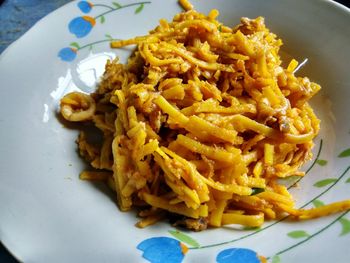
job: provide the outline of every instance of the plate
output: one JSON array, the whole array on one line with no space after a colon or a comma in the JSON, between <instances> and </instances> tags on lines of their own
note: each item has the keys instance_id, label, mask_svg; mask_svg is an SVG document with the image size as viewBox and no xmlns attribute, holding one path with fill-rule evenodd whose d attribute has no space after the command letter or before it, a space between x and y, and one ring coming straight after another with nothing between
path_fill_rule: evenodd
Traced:
<instances>
[{"instance_id":1,"label":"plate","mask_svg":"<svg viewBox=\"0 0 350 263\"><path fill-rule=\"evenodd\" d=\"M111 39L125 39L144 34L156 26L160 18L170 19L181 10L176 0L165 1L92 1L71 2L41 20L20 39L10 46L0 57L0 103L1 113L0 168L0 239L20 261L29 262L147 262L146 258L154 262L257 262L256 254L265 256L269 262L349 262L350 216L347 212L309 221L294 222L287 220L267 222L259 229L236 229L229 227L209 230L197 233L175 229L165 222L143 229L138 229L133 225L138 221L134 212L123 213L118 210L112 193L103 185L78 180L78 174L86 166L78 156L74 142L77 135L76 125L63 126L57 113L59 100L65 93L74 90L92 91L103 71L106 60L118 56L124 63L131 49L110 50L108 43ZM349 9L330 1L254 0L219 1L197 0L192 2L197 10L206 13L214 7L220 11L219 20L230 26L236 25L242 16L252 17L264 16L268 27L284 41L282 49L285 58L293 57L299 61L308 61L296 74L309 76L313 81L321 84L322 90L312 101L315 111L322 121L320 133L316 141L313 159L302 168L308 172L292 190L298 207L311 207L350 198L350 120L348 112L350 100L350 77L348 63L350 59L350 14ZM184 256L180 249L184 244L189 250Z\"/></svg>"}]
</instances>

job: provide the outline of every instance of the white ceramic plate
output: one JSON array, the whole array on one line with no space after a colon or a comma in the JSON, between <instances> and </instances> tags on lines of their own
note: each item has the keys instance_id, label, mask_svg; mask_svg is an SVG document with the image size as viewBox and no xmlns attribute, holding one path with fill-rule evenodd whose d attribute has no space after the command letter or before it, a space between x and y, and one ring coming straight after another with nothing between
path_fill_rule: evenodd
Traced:
<instances>
[{"instance_id":1,"label":"white ceramic plate","mask_svg":"<svg viewBox=\"0 0 350 263\"><path fill-rule=\"evenodd\" d=\"M236 230L232 228L212 229L198 233L188 232L177 232L167 223L160 223L143 230L134 227L137 219L134 213L120 213L114 201L114 197L103 185L80 181L77 176L85 166L77 154L74 142L77 132L72 124L72 129L63 127L56 114L59 98L69 91L76 89L91 91L102 72L106 59L119 56L124 62L129 50L110 50L108 43L110 38L124 39L144 34L155 26L160 18L170 19L181 10L175 0L169 1L134 2L121 0L113 4L111 0L100 1L92 0L93 4L73 2L48 15L5 51L0 58L0 121L1 129L0 152L0 239L19 260L26 262L147 262L146 258L159 262L257 262L255 253L267 257L269 262L348 262L350 254L350 215L344 213L306 222L268 222L259 230ZM307 207L350 198L350 118L348 113L350 101L350 76L349 72L350 50L350 10L330 1L259 0L211 1L193 1L197 10L207 13L211 8L217 8L220 12L219 20L231 26L237 24L242 16L255 17L264 15L268 27L284 40L283 52L301 61L307 58L309 62L297 73L308 77L322 85L323 89L312 101L318 115L322 120L321 132L316 142L314 159L303 168L309 173L300 182L300 187L292 190L299 207ZM179 240L190 248L184 259L180 250Z\"/></svg>"}]
</instances>

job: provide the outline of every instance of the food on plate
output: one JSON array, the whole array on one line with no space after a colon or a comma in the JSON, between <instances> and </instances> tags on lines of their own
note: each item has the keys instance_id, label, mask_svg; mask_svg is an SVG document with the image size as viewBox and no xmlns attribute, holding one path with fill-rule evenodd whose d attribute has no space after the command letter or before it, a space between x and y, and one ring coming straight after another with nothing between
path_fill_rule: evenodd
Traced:
<instances>
[{"instance_id":1,"label":"food on plate","mask_svg":"<svg viewBox=\"0 0 350 263\"><path fill-rule=\"evenodd\" d=\"M345 201L307 210L295 209L293 197L279 180L293 175L304 176L299 167L312 158L313 139L318 135L320 122L308 102L321 88L306 77L295 77L294 72L299 63L293 59L286 68L282 67L279 51L283 42L267 28L262 17L254 19L242 18L240 24L232 28L221 23L216 19L219 13L215 8L206 15L193 10L189 1L181 1L187 11L177 14L171 23L161 18L159 25L147 35L110 43L114 49L129 45L137 45L125 66L116 60L107 62L104 74L95 92L91 94L75 92L68 94L61 99L61 113L66 120L91 123L101 131L103 139L100 145L90 143L86 134L81 132L77 141L80 153L95 170L82 172L80 178L88 180L105 180L116 193L119 207L123 212L137 207L142 218L137 225L142 228L168 217L173 223L196 231L231 224L255 227L261 226L266 219L275 219L289 214L297 219L307 219L325 215L350 208L350 201Z\"/></svg>"}]
</instances>

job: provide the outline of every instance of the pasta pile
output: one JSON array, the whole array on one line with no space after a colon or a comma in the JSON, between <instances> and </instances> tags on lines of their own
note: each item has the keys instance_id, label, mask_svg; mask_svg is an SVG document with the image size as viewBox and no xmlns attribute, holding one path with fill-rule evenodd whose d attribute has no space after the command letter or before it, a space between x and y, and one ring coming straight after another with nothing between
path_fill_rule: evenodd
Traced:
<instances>
[{"instance_id":1,"label":"pasta pile","mask_svg":"<svg viewBox=\"0 0 350 263\"><path fill-rule=\"evenodd\" d=\"M217 21L218 11L213 9L208 15L201 14L187 6L188 11L177 14L171 23L162 19L157 27L146 35L127 40L112 42L111 47L116 48L136 44L136 50L124 66L116 60L108 62L102 79L96 91L89 95L76 92L68 94L61 99L61 114L69 121L91 122L103 133L103 142L100 146L89 143L85 133L81 132L77 141L81 155L90 162L95 171L83 171L80 178L90 180L105 180L116 193L119 207L123 212L138 206L141 220L137 225L143 227L150 225L165 217L171 218L176 224L198 231L206 228L232 224L255 227L262 225L265 219L274 219L288 214L300 219L306 219L324 215L349 208L349 201L341 202L309 210L294 209L294 200L284 185L278 183L278 179L294 175L303 176L304 172L299 171L300 166L312 157L313 140L318 133L320 123L307 101L320 90L320 86L305 77L296 77L293 72L299 64L293 59L287 68L283 68L278 54L282 41L266 27L262 16L255 19L242 18L238 26L231 28Z\"/></svg>"}]
</instances>

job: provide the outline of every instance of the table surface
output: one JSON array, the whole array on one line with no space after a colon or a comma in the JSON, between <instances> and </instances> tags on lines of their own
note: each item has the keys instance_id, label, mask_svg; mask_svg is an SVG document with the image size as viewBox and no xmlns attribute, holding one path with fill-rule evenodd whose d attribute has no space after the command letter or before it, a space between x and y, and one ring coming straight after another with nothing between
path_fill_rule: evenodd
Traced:
<instances>
[{"instance_id":1,"label":"table surface","mask_svg":"<svg viewBox=\"0 0 350 263\"><path fill-rule=\"evenodd\" d=\"M0 54L13 42L21 36L39 20L54 10L71 1L72 0L0 0ZM0 242L0 262L7 263L17 262ZM349 7L350 7L350 0L336 0L339 2Z\"/></svg>"}]
</instances>

